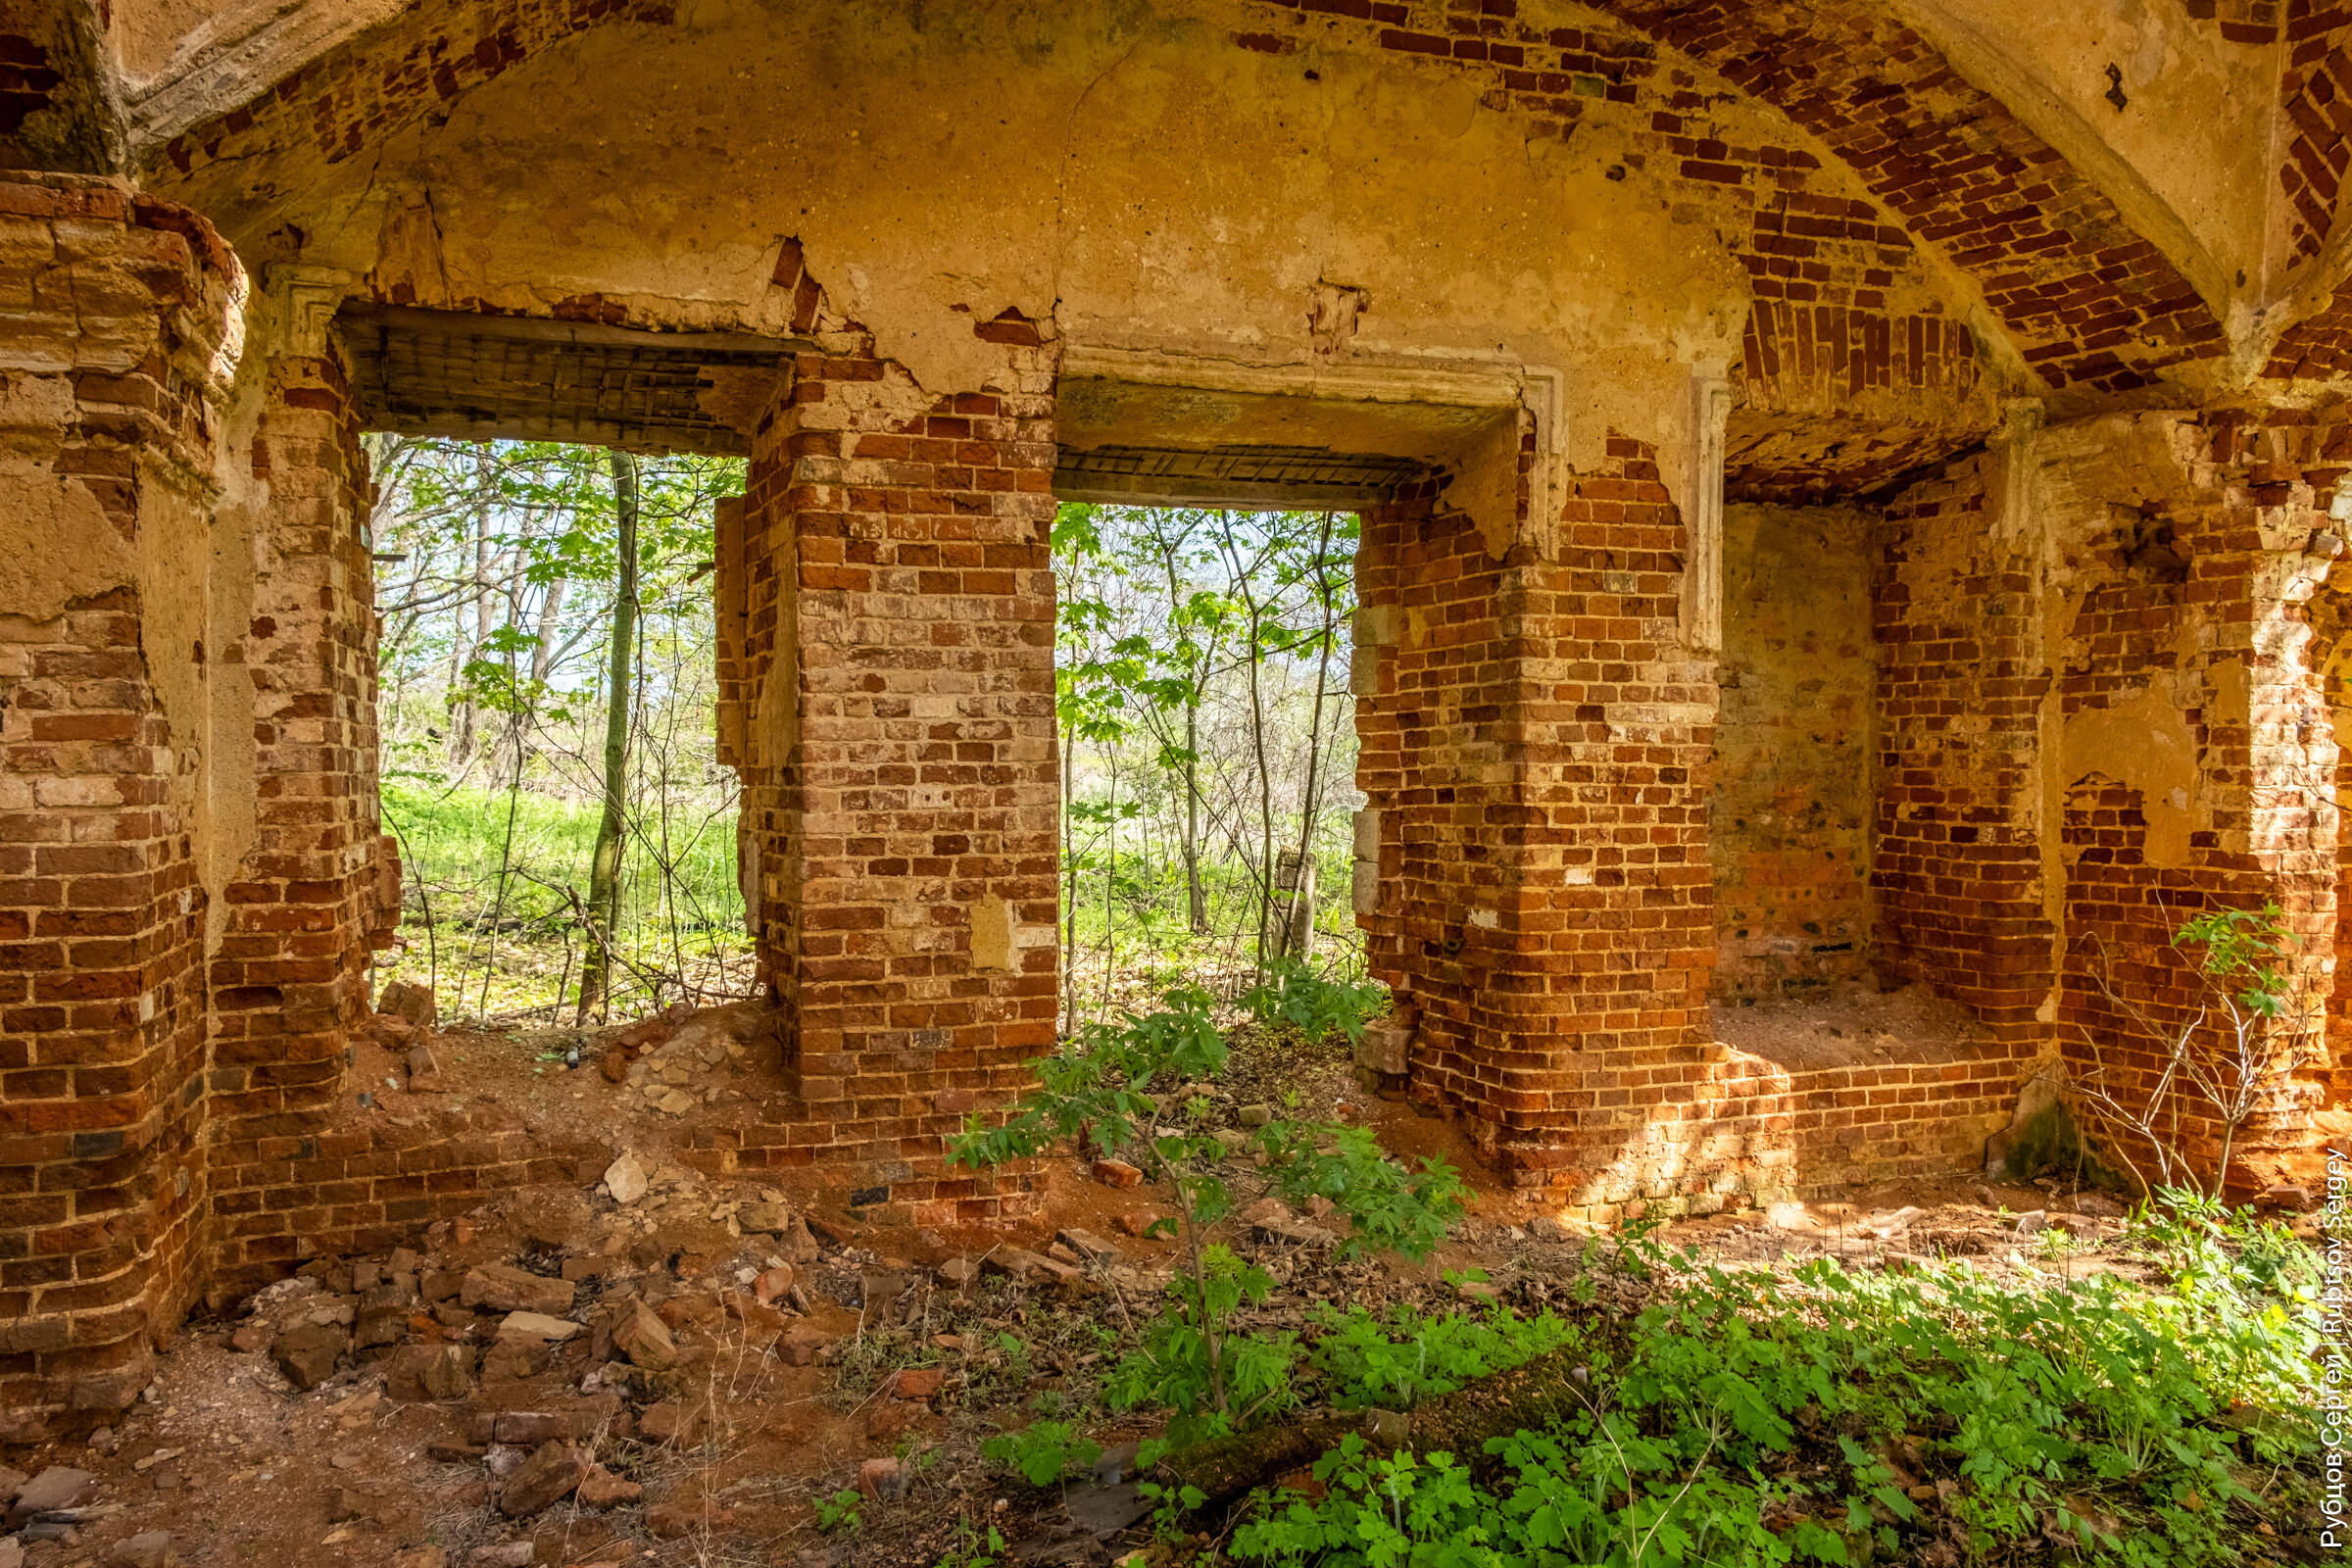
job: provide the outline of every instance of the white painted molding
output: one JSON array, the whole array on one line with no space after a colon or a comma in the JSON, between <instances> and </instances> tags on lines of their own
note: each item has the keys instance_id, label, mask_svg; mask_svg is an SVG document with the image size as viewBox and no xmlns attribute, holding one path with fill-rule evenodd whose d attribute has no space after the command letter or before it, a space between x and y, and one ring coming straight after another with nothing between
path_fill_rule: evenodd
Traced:
<instances>
[{"instance_id":1,"label":"white painted molding","mask_svg":"<svg viewBox=\"0 0 2352 1568\"><path fill-rule=\"evenodd\" d=\"M283 337L277 352L314 357L325 355L331 323L356 279L355 274L338 269L281 264L269 268L268 288L279 310Z\"/></svg>"},{"instance_id":2,"label":"white painted molding","mask_svg":"<svg viewBox=\"0 0 2352 1568\"><path fill-rule=\"evenodd\" d=\"M1718 654L1723 645L1723 499L1727 426L1733 397L1726 377L1712 372L1693 374L1689 466L1685 476L1683 513L1689 544L1682 588L1681 617L1685 644L1692 653Z\"/></svg>"}]
</instances>

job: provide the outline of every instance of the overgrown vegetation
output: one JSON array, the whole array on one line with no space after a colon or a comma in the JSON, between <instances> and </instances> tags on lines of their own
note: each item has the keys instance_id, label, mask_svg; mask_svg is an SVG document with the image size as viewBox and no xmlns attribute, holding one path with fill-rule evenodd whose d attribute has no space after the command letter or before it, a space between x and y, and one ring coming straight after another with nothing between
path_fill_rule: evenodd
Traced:
<instances>
[{"instance_id":1,"label":"overgrown vegetation","mask_svg":"<svg viewBox=\"0 0 2352 1568\"><path fill-rule=\"evenodd\" d=\"M2139 1238L2172 1273L2169 1289L2142 1293L2103 1275L2076 1285L2005 1290L1959 1263L1909 1274L1849 1273L1827 1259L1803 1266L1792 1283L1769 1272L1706 1270L1659 1298L1621 1333L1560 1334L1579 1407L1563 1421L1490 1441L1479 1454L1386 1452L1352 1435L1314 1465L1324 1499L1261 1495L1233 1544L1243 1561L1340 1564L1853 1564L1881 1557L1951 1565L2059 1548L2065 1561L2201 1564L2255 1562L2279 1522L2313 1499L2318 1366L2317 1260L2281 1228L2177 1191L2140 1220ZM1332 1399L1343 1407L1396 1396L1399 1365L1471 1367L1459 1320L1393 1320L1377 1332L1358 1315L1338 1320L1317 1356L1341 1378ZM1490 1345L1525 1349L1527 1325L1511 1323Z\"/></svg>"},{"instance_id":2,"label":"overgrown vegetation","mask_svg":"<svg viewBox=\"0 0 2352 1568\"><path fill-rule=\"evenodd\" d=\"M1459 1177L1439 1158L1410 1173L1385 1154L1364 1127L1275 1119L1236 1144L1181 1122L1202 1118L1205 1102L1184 1104L1181 1091L1219 1072L1228 1053L1205 993L1179 988L1160 1011L1112 1023L1089 1023L1065 1050L1032 1064L1041 1084L1012 1116L995 1127L975 1112L952 1149L952 1162L979 1169L1034 1156L1056 1145L1078 1140L1108 1158L1132 1153L1175 1209L1152 1228L1181 1241L1185 1256L1163 1307L1107 1380L1113 1406L1169 1410L1168 1424L1153 1452L1230 1434L1294 1402L1291 1374L1298 1344L1289 1335L1234 1336L1229 1325L1239 1308L1263 1298L1273 1280L1209 1233L1234 1210L1233 1193L1218 1167L1246 1149L1263 1154L1272 1188L1296 1201L1321 1199L1348 1221L1342 1256L1395 1250L1415 1258L1426 1256L1462 1209Z\"/></svg>"},{"instance_id":3,"label":"overgrown vegetation","mask_svg":"<svg viewBox=\"0 0 2352 1568\"><path fill-rule=\"evenodd\" d=\"M1161 1411L1166 1426L1141 1458L1169 1466L1145 1484L1179 1558L1213 1539L1237 1561L1289 1565L1751 1565L2057 1561L2141 1565L2258 1564L2279 1548L2281 1527L2317 1502L2321 1328L2318 1256L2284 1227L2187 1188L2161 1188L2132 1220L2127 1245L2158 1269L2155 1282L1989 1276L1965 1261L1914 1261L1882 1274L1820 1258L1789 1271L1709 1268L1660 1246L1646 1224L1588 1246L1574 1311L1482 1303L1439 1311L1324 1303L1301 1329L1241 1329L1273 1279L1222 1237L1237 1159L1293 1202L1328 1201L1341 1255L1428 1255L1458 1212L1459 1187L1442 1165L1406 1172L1361 1127L1272 1122L1243 1142L1200 1129L1206 1102L1184 1093L1215 1076L1226 1052L1203 995L1179 991L1159 1012L1088 1026L1037 1068L1041 1087L1004 1127L968 1126L956 1157L981 1167L1060 1149L1133 1157L1160 1187L1184 1256L1163 1310L1138 1324L1093 1385L1097 1413ZM1365 1409L1401 1412L1402 1427L1331 1423L1309 1483L1264 1484L1231 1505L1189 1484L1198 1456ZM1096 1459L1078 1407L1061 1405L988 1445L1000 1468L1041 1487L1063 1483ZM1271 1029L1346 1033L1363 1026L1365 994L1299 969L1278 968L1250 1007ZM1646 1304L1621 1316L1590 1285L1593 1269L1645 1279ZM1466 1429L1492 1434L1459 1450L1413 1435Z\"/></svg>"}]
</instances>

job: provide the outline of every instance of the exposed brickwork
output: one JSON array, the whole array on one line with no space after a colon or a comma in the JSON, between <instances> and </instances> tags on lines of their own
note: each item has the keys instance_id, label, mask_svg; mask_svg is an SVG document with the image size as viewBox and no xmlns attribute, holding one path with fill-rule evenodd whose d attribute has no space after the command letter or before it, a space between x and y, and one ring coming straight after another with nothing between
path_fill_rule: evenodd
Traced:
<instances>
[{"instance_id":1,"label":"exposed brickwork","mask_svg":"<svg viewBox=\"0 0 2352 1568\"><path fill-rule=\"evenodd\" d=\"M1779 110L1840 158L1884 211L1860 214L1875 242L1907 251L1914 238L1934 243L1984 283L1986 297L2040 375L2054 387L2086 383L2117 391L2146 386L2166 368L2222 351L2221 326L2169 261L2131 229L2109 200L1993 98L1963 79L1925 40L1863 0L1835 4L1737 3L1733 0L1613 0L1596 8ZM1643 53L1607 29L1550 29L1520 18L1514 0L1468 9L1434 0L1390 7L1263 0L1269 12L1356 14L1384 48L1481 72L1516 104L1567 132L1585 116L1577 95L1647 108L1681 177L1757 192L1753 271L1782 283L1789 300L1810 300L1832 270L1819 241L1850 237L1776 222L1778 202L1819 160L1803 147L1741 148L1692 123L1690 113L1714 107L1698 83ZM1827 230L1858 220L1820 209L1803 215Z\"/></svg>"},{"instance_id":2,"label":"exposed brickwork","mask_svg":"<svg viewBox=\"0 0 2352 1568\"><path fill-rule=\"evenodd\" d=\"M2290 213L2287 240L2293 256L2315 258L2331 230L2341 182L2352 160L2352 13L2335 5L2305 0L2287 0L2284 35L2289 47L2279 85L2279 107L2291 126L2278 179Z\"/></svg>"},{"instance_id":3,"label":"exposed brickwork","mask_svg":"<svg viewBox=\"0 0 2352 1568\"><path fill-rule=\"evenodd\" d=\"M2342 432L2308 415L2220 415L2201 422L2171 416L2042 433L2033 447L2056 490L2028 532L1986 514L1989 498L2025 479L1987 487L2001 453L1967 461L1891 507L1879 601L1884 777L1876 883L1882 966L1925 979L1976 1007L2008 1040L2024 1039L2047 1022L2075 1069L2087 1069L2094 1039L2119 1089L2155 1083L2158 1033L2187 1017L2193 999L2171 934L2194 910L2277 902L2305 945L2293 963L2315 974L2328 961L2336 917L2335 749L2309 656L2301 607L2314 571L2303 552L2338 468L2299 466L2296 458L2334 450ZM2284 1082L2239 1150L2249 1155L2301 1138L2313 1091ZM2179 733L2151 750L2095 740L2116 710L2150 704L2121 734ZM2093 972L2104 963L2150 1024L2106 1001ZM2184 1102L2181 1125L2193 1148L2212 1131ZM2178 786L2161 759L2167 746L2194 762ZM2149 799L2149 777L2163 777L2172 800Z\"/></svg>"},{"instance_id":4,"label":"exposed brickwork","mask_svg":"<svg viewBox=\"0 0 2352 1568\"><path fill-rule=\"evenodd\" d=\"M761 972L798 1023L787 1056L798 1073L799 1114L788 1128L728 1135L727 1158L744 1167L842 1158L926 1221L986 1220L1019 1199L1023 1179L943 1171L943 1142L968 1111L1004 1101L1024 1078L1020 1063L1052 1047L1055 1018L1056 789L1052 679L1053 352L1026 323L998 320L979 329L1005 357L988 391L930 399L874 355L862 332L834 333L827 354L802 357L791 390L757 437L743 522L747 610L742 702L756 717L743 774L761 866ZM972 906L1004 899L1017 936L1009 971L978 968Z\"/></svg>"},{"instance_id":5,"label":"exposed brickwork","mask_svg":"<svg viewBox=\"0 0 2352 1568\"><path fill-rule=\"evenodd\" d=\"M116 1409L138 1392L153 1340L173 1328L193 1286L192 1231L204 1198L202 1078L206 1018L201 954L207 906L191 843L203 673L178 640L189 623L141 596L146 571L165 581L202 548L221 383L212 365L244 279L199 220L101 180L39 175L0 186L0 379L7 392L0 483L18 561L55 603L0 606L0 1406ZM19 1413L9 1431L38 1431Z\"/></svg>"},{"instance_id":6,"label":"exposed brickwork","mask_svg":"<svg viewBox=\"0 0 2352 1568\"><path fill-rule=\"evenodd\" d=\"M2030 1030L2052 982L2052 928L2042 903L2034 750L2047 682L2036 618L2034 572L2024 541L1990 549L1984 464L1978 457L1910 491L1887 511L1873 600L1878 648L1879 805L1873 882L1878 962L1890 976L1920 980L1969 1005L2007 1039Z\"/></svg>"},{"instance_id":7,"label":"exposed brickwork","mask_svg":"<svg viewBox=\"0 0 2352 1568\"><path fill-rule=\"evenodd\" d=\"M64 74L53 67L45 40L12 30L0 33L0 138L15 138L28 118L48 108L53 96L66 80Z\"/></svg>"},{"instance_id":8,"label":"exposed brickwork","mask_svg":"<svg viewBox=\"0 0 2352 1568\"><path fill-rule=\"evenodd\" d=\"M285 356L272 363L261 432L253 445L253 476L267 485L262 571L248 635L224 657L244 664L255 690L257 831L252 848L226 889L211 972L216 1022L210 1085L225 1156L234 1160L253 1139L308 1132L341 1095L349 1032L368 1010L366 958L378 913L380 832L376 786L375 685L371 565L360 532L368 504L367 467L341 367L334 359Z\"/></svg>"},{"instance_id":9,"label":"exposed brickwork","mask_svg":"<svg viewBox=\"0 0 2352 1568\"><path fill-rule=\"evenodd\" d=\"M172 138L157 152L151 173L168 167L184 174L220 163L302 146L312 147L329 165L413 123L431 109L512 69L549 44L610 20L663 25L675 20L672 0L455 0L449 4L420 5L327 51L254 100Z\"/></svg>"},{"instance_id":10,"label":"exposed brickwork","mask_svg":"<svg viewBox=\"0 0 2352 1568\"><path fill-rule=\"evenodd\" d=\"M525 1115L501 1105L453 1103L448 1108L395 1120L350 1112L320 1116L309 1131L264 1136L216 1152L214 1165L216 1258L205 1288L216 1302L233 1300L315 1255L376 1252L416 1239L435 1220L450 1218L525 1185L594 1182L613 1155L604 1144L572 1138L551 1139Z\"/></svg>"},{"instance_id":11,"label":"exposed brickwork","mask_svg":"<svg viewBox=\"0 0 2352 1568\"><path fill-rule=\"evenodd\" d=\"M1676 1102L1647 1119L1613 1168L1587 1186L1587 1213L1608 1221L1649 1212L1712 1212L1752 1200L1841 1197L1862 1183L1955 1174L1981 1165L1985 1138L2011 1121L2026 1050L1995 1045L1946 1060L1793 1069L1715 1044L1697 1049L1695 1065L1682 1076Z\"/></svg>"},{"instance_id":12,"label":"exposed brickwork","mask_svg":"<svg viewBox=\"0 0 2352 1568\"><path fill-rule=\"evenodd\" d=\"M2347 634L2352 632L2352 597L2342 576L2331 574L2330 583L2312 598L2305 611L2314 635L2308 662L2323 675L2323 693L2337 743L2337 850L2335 953L2337 959L2327 1014L2326 1059L2315 1064L2314 1076L2324 1089L2324 1105L2333 1109L2352 1102L2352 962L2344 961L2352 953L2352 899L2345 896L2345 876L2352 871L2352 836L2343 832L2341 802L2352 798L2352 747L2343 743L2352 726L2352 668L2347 668Z\"/></svg>"},{"instance_id":13,"label":"exposed brickwork","mask_svg":"<svg viewBox=\"0 0 2352 1568\"><path fill-rule=\"evenodd\" d=\"M1708 834L1719 934L1712 993L1720 1004L1800 996L1866 975L1871 925L1868 880L1875 810L1872 730L1876 703L1868 514L1861 510L1734 507L1726 514L1724 650L1718 668L1721 702Z\"/></svg>"},{"instance_id":14,"label":"exposed brickwork","mask_svg":"<svg viewBox=\"0 0 2352 1568\"><path fill-rule=\"evenodd\" d=\"M1360 602L1395 616L1400 633L1379 656L1377 695L1358 698L1359 784L1380 815L1382 899L1365 925L1371 968L1421 1012L1413 1092L1461 1115L1494 1160L1520 1181L1588 1190L1696 1071L1715 941L1705 836L1706 773L1716 696L1709 666L1680 650L1678 618L1684 529L1644 444L1612 435L1605 467L1573 477L1557 564L1491 556L1469 521L1423 495L1367 513L1357 570Z\"/></svg>"},{"instance_id":15,"label":"exposed brickwork","mask_svg":"<svg viewBox=\"0 0 2352 1568\"><path fill-rule=\"evenodd\" d=\"M2278 40L2282 14L2289 9L2290 0L2182 0L2186 15L2193 19L2215 22L2222 37L2228 41L2248 44L2272 44ZM2306 0L2293 0L2296 5L2304 5Z\"/></svg>"},{"instance_id":16,"label":"exposed brickwork","mask_svg":"<svg viewBox=\"0 0 2352 1568\"><path fill-rule=\"evenodd\" d=\"M2271 379L2328 381L2352 370L2352 288L2338 288L2324 307L2283 332L2264 368L2264 376Z\"/></svg>"},{"instance_id":17,"label":"exposed brickwork","mask_svg":"<svg viewBox=\"0 0 2352 1568\"><path fill-rule=\"evenodd\" d=\"M1968 83L1924 40L1877 7L1852 0L1830 4L1739 4L1726 0L1615 0L1600 7L1784 112L1847 165L1902 229L1937 246L1984 283L1986 302L2019 341L2029 363L2054 387L2085 383L2116 390L2142 387L2169 366L2220 353L2220 324L2169 262L2126 223L2111 202L1990 95Z\"/></svg>"}]
</instances>

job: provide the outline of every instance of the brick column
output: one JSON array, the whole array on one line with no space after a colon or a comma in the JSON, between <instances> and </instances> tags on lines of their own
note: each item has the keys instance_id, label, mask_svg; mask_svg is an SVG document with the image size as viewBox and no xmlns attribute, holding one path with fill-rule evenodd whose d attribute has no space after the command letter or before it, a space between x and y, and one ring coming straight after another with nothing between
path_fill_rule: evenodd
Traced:
<instances>
[{"instance_id":1,"label":"brick column","mask_svg":"<svg viewBox=\"0 0 2352 1568\"><path fill-rule=\"evenodd\" d=\"M2004 1040L2046 1039L2056 928L2045 897L2041 752L2044 702L2050 690L2043 578L2035 539L1996 524L2004 452L1965 460L1888 506L1872 587L1881 775L1871 882L1875 900L1873 965L1889 980L1919 981L1968 1006Z\"/></svg>"},{"instance_id":2,"label":"brick column","mask_svg":"<svg viewBox=\"0 0 2352 1568\"><path fill-rule=\"evenodd\" d=\"M224 370L217 357L245 287L238 264L197 216L94 177L13 175L0 185L0 503L9 541L0 568L0 1438L32 1441L64 1410L109 1411L126 1404L146 1382L151 1345L174 1326L191 1294L191 1221L203 1200L204 896L195 853L205 743L207 530Z\"/></svg>"},{"instance_id":3,"label":"brick column","mask_svg":"<svg viewBox=\"0 0 2352 1568\"><path fill-rule=\"evenodd\" d=\"M318 352L278 354L268 361L260 426L250 448L259 546L252 616L245 637L223 652L251 679L255 751L252 817L237 824L250 844L226 888L211 968L216 1022L210 1082L216 1118L217 1267L241 1278L294 1261L300 1239L325 1250L355 1250L397 1235L402 1218L374 1200L356 1203L305 1177L327 1113L342 1104L350 1032L369 1012L366 959L397 921L397 895L386 907L378 883L396 862L381 832L376 779L375 629L367 518L372 497L343 367L331 345L307 345Z\"/></svg>"},{"instance_id":4,"label":"brick column","mask_svg":"<svg viewBox=\"0 0 2352 1568\"><path fill-rule=\"evenodd\" d=\"M2340 469L2344 418L2254 410L2165 421L2176 470L2151 483L2139 518L2089 553L2062 659L2061 705L2068 725L2062 825L2067 960L2061 979L2059 1047L2081 1071L2096 1039L2119 1094L2154 1094L2163 1062L2161 1042L2105 997L2090 974L2103 947L2117 986L2162 1030L2180 1027L2201 1004L2192 957L2169 947L2180 923L2199 910L2278 905L2301 945L2285 961L2309 991L2328 996L2337 915L2336 738L2313 653L2308 602L2328 577L2335 545L2326 508ZM2305 1142L2327 1061L2324 1038L2287 1039L2305 1056L2301 1072L2278 1078L2232 1151L2233 1182L2266 1185L2265 1156ZM2172 791L2107 738L2146 727L2178 735L2190 759ZM2202 1162L2218 1152L2219 1121L2193 1096L2180 1099L2180 1144Z\"/></svg>"},{"instance_id":5,"label":"brick column","mask_svg":"<svg viewBox=\"0 0 2352 1568\"><path fill-rule=\"evenodd\" d=\"M1380 887L1366 926L1372 970L1419 1011L1411 1092L1463 1115L1488 1156L1519 1182L1597 1205L1693 1193L1705 1182L1655 1157L1652 1129L1689 1115L1708 1041L1707 979L1716 947L1706 837L1706 774L1716 700L1711 662L1684 652L1680 622L1685 530L1644 444L1612 435L1605 466L1571 478L1556 562L1534 559L1521 547L1496 560L1467 518L1424 495L1367 514L1358 593L1383 640L1357 705L1364 745L1358 780L1377 815Z\"/></svg>"},{"instance_id":6,"label":"brick column","mask_svg":"<svg viewBox=\"0 0 2352 1568\"><path fill-rule=\"evenodd\" d=\"M1006 318L978 328L1004 356L983 391L937 396L919 391L859 333L835 334L822 355L806 356L756 443L742 523L744 779L760 871L760 969L796 1023L786 1055L798 1073L801 1119L761 1149L748 1133L731 1156L741 1165L841 1160L853 1202L888 1202L928 1223L995 1217L1013 1203L1022 1180L942 1172L943 1142L969 1110L1002 1102L1022 1082L1021 1062L1051 1049L1054 1037L1057 782L1053 710L1053 354L1028 322Z\"/></svg>"}]
</instances>

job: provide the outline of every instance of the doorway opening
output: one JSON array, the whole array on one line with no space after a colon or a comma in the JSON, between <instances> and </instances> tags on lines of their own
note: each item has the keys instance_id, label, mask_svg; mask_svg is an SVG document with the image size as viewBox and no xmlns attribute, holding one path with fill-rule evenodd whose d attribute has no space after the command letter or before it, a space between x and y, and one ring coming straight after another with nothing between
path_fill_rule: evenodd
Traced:
<instances>
[{"instance_id":1,"label":"doorway opening","mask_svg":"<svg viewBox=\"0 0 2352 1568\"><path fill-rule=\"evenodd\" d=\"M743 491L748 434L794 344L730 334L662 334L608 327L351 304L339 316L376 489L368 540L375 570L378 784L385 829L402 847L401 926L374 978L424 987L443 1020L547 1030L752 996L755 967L737 858L738 781L717 753L718 631L712 583L719 504Z\"/></svg>"}]
</instances>

